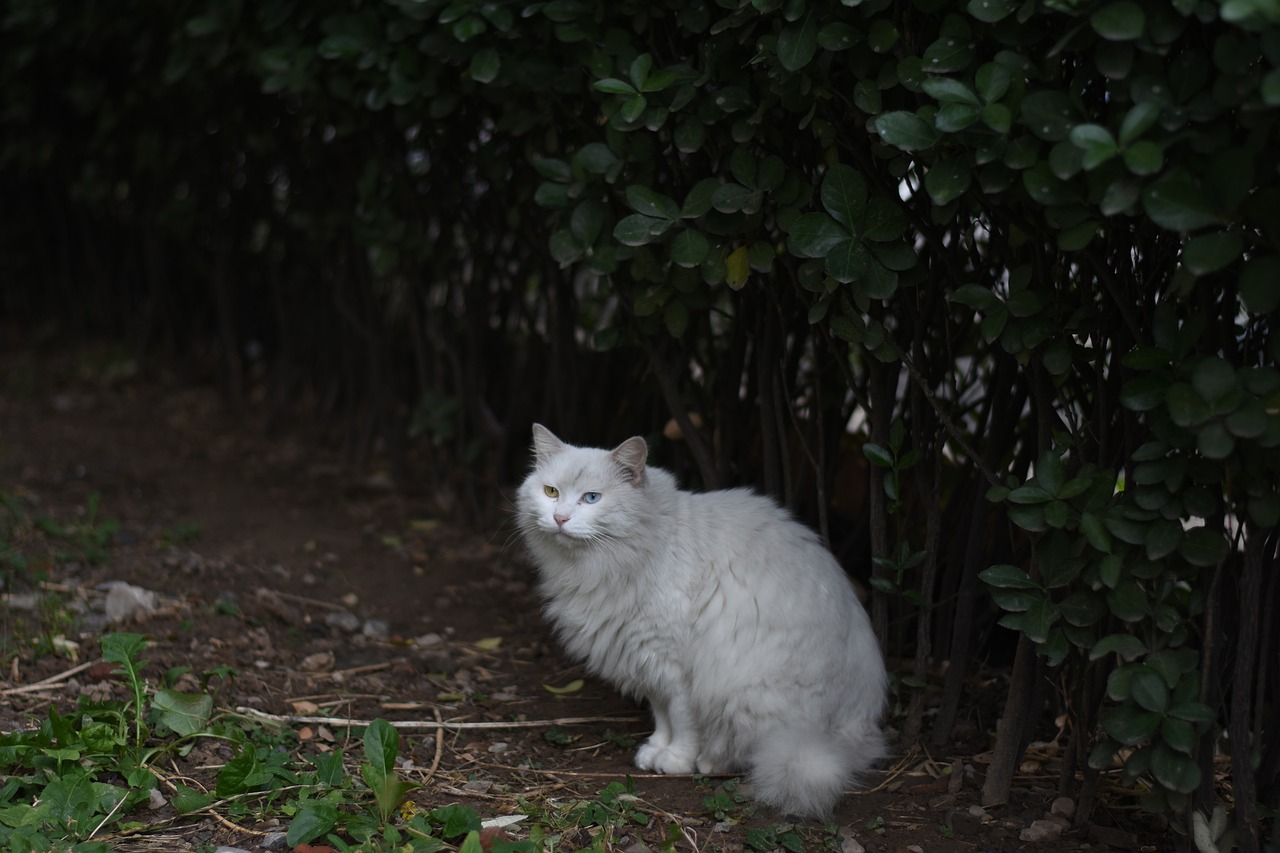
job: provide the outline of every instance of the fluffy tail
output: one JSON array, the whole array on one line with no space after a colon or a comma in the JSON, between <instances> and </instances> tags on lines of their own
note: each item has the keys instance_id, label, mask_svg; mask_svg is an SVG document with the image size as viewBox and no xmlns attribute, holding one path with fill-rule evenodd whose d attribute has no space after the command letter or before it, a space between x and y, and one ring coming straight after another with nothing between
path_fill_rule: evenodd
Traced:
<instances>
[{"instance_id":1,"label":"fluffy tail","mask_svg":"<svg viewBox=\"0 0 1280 853\"><path fill-rule=\"evenodd\" d=\"M790 729L775 730L762 738L752 757L750 779L755 799L783 813L812 818L828 818L841 793L857 782L860 776L886 753L885 737L873 723L862 727L835 733Z\"/></svg>"}]
</instances>

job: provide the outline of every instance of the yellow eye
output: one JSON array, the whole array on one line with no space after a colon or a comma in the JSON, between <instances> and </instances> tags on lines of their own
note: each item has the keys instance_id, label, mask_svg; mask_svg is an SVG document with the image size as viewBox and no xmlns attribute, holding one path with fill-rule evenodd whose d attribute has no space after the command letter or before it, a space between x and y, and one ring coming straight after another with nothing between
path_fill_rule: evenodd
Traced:
<instances>
[{"instance_id":1,"label":"yellow eye","mask_svg":"<svg viewBox=\"0 0 1280 853\"><path fill-rule=\"evenodd\" d=\"M559 493L557 488L553 486L548 485L544 486L544 491L547 496L553 498L557 498Z\"/></svg>"}]
</instances>

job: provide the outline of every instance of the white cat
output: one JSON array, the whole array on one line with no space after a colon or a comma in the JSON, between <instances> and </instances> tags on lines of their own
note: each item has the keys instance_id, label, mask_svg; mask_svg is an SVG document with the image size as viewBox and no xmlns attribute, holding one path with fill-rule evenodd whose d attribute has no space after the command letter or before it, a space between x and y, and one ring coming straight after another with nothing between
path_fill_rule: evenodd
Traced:
<instances>
[{"instance_id":1,"label":"white cat","mask_svg":"<svg viewBox=\"0 0 1280 853\"><path fill-rule=\"evenodd\" d=\"M670 472L646 466L647 446L641 437L630 438L612 451L568 446L540 424L533 427L535 467L515 499L520 530L538 568L546 611L570 654L586 661L587 669L651 705L656 729L634 756L637 767L660 773L718 773L748 771L756 799L785 813L817 817L827 816L843 790L886 751L878 723L886 703L886 671L868 618L845 574L817 537L772 501L742 488L698 494L679 490Z\"/></svg>"}]
</instances>

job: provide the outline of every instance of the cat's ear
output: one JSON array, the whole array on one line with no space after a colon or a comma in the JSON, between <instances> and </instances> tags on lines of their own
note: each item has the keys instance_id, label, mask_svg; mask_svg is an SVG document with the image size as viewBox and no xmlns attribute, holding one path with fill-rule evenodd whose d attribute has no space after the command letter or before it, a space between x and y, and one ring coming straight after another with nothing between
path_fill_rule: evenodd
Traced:
<instances>
[{"instance_id":1,"label":"cat's ear","mask_svg":"<svg viewBox=\"0 0 1280 853\"><path fill-rule=\"evenodd\" d=\"M611 456L622 468L627 473L629 482L635 485L642 485L645 480L645 468L647 456L647 445L643 438L637 436L626 440L611 452Z\"/></svg>"},{"instance_id":2,"label":"cat's ear","mask_svg":"<svg viewBox=\"0 0 1280 853\"><path fill-rule=\"evenodd\" d=\"M535 422L532 429L533 439L533 449L536 463L540 464L550 459L565 449L568 446L548 429Z\"/></svg>"}]
</instances>

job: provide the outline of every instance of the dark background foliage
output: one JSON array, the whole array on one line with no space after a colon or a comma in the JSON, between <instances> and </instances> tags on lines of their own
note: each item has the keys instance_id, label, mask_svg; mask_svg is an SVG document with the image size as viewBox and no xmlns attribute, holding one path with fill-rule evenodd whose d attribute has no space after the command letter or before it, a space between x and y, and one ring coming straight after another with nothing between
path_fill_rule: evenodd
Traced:
<instances>
[{"instance_id":1,"label":"dark background foliage","mask_svg":"<svg viewBox=\"0 0 1280 853\"><path fill-rule=\"evenodd\" d=\"M529 422L540 419L578 443L611 443L640 430L653 440L657 459L704 488L748 482L776 496L818 529L870 592L874 625L898 668L903 735L947 744L977 659L1008 664L1012 681L983 797L999 803L1043 709L1066 710L1070 752L1061 787L1081 796L1087 822L1101 770L1120 760L1150 809L1178 814L1187 831L1223 797L1234 808L1241 850L1259 850L1280 806L1277 607L1280 253L1277 106L1280 102L1280 12L1267 0L808 2L804 0L661 2L366 0L71 3L6 0L0 32L0 192L7 216L0 242L4 317L26 345L103 337L129 342L138 361L215 377L233 407L260 400L278 424L319 426L358 463L384 452L407 486L449 487L477 519L524 466ZM1215 787L1214 753L1231 756L1230 790Z\"/></svg>"}]
</instances>

